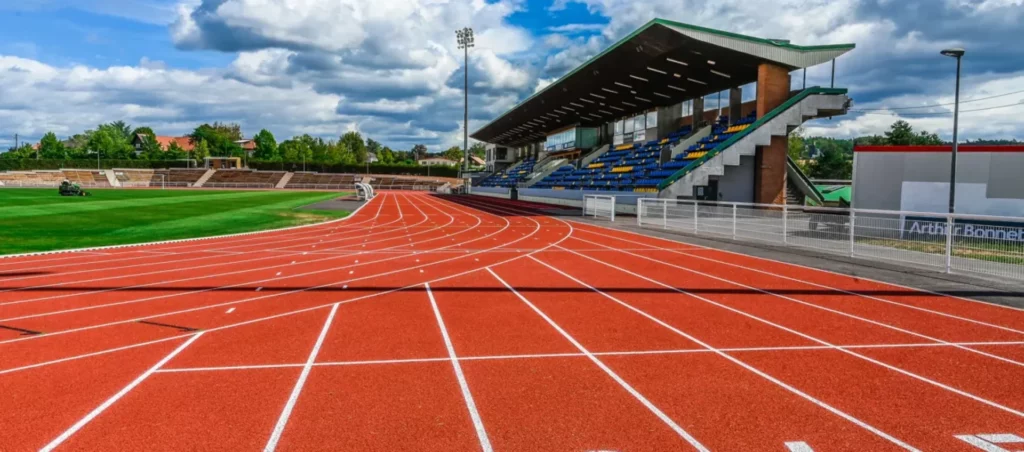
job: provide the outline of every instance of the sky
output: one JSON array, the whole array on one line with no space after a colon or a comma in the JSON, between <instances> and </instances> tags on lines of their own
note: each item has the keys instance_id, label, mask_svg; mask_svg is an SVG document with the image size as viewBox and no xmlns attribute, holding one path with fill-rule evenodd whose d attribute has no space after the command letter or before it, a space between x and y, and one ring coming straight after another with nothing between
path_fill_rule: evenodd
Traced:
<instances>
[{"instance_id":1,"label":"sky","mask_svg":"<svg viewBox=\"0 0 1024 452\"><path fill-rule=\"evenodd\" d=\"M159 135L184 135L203 122L238 122L248 137L266 127L280 140L306 133L331 139L353 129L397 150L421 143L436 151L462 143L464 53L458 49L454 29L470 26L475 30L475 44L468 57L471 132L655 17L761 37L787 39L801 45L856 43L856 49L837 60L837 86L849 88L854 103L849 115L806 123L804 134L846 138L881 133L898 118L948 139L952 134L955 60L938 55L944 47L965 47L960 128L962 139L1024 137L1024 0L273 0L24 0L0 3L0 149L13 145L15 133L31 143L50 130L62 138L116 119L153 128ZM827 64L808 70L808 85L828 85L831 67ZM794 86L802 76L794 72Z\"/></svg>"}]
</instances>

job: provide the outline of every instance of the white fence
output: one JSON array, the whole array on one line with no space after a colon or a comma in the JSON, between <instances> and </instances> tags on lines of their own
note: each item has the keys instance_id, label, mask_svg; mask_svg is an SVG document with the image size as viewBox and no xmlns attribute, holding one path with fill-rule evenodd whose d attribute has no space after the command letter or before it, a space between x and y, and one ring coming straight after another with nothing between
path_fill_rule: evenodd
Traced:
<instances>
[{"instance_id":1,"label":"white fence","mask_svg":"<svg viewBox=\"0 0 1024 452\"><path fill-rule=\"evenodd\" d=\"M275 188L275 183L242 183L220 182L207 182L202 185L202 188L228 188L241 189L245 188L250 189L270 189Z\"/></svg>"},{"instance_id":2,"label":"white fence","mask_svg":"<svg viewBox=\"0 0 1024 452\"><path fill-rule=\"evenodd\" d=\"M598 218L607 218L611 221L615 220L616 201L615 196L597 195L585 195L583 199L583 215Z\"/></svg>"},{"instance_id":3,"label":"white fence","mask_svg":"<svg viewBox=\"0 0 1024 452\"><path fill-rule=\"evenodd\" d=\"M741 240L813 249L823 252L861 258L887 261L953 273L971 273L1024 280L1024 218L856 209L840 209L741 203L720 203L647 198L638 200L637 211L638 226L675 230L702 235L715 235Z\"/></svg>"}]
</instances>

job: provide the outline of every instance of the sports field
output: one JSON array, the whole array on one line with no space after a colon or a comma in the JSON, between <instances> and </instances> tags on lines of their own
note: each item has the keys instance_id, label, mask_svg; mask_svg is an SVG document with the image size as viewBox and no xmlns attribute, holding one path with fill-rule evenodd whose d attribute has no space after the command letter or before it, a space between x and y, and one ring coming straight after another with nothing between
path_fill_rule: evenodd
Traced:
<instances>
[{"instance_id":1,"label":"sports field","mask_svg":"<svg viewBox=\"0 0 1024 452\"><path fill-rule=\"evenodd\" d=\"M603 227L548 215L530 203L470 196L435 196L406 192L385 192L342 221L226 239L4 259L0 268L0 450L403 451L942 451L1019 451L1024 438L1024 311Z\"/></svg>"},{"instance_id":2,"label":"sports field","mask_svg":"<svg viewBox=\"0 0 1024 452\"><path fill-rule=\"evenodd\" d=\"M90 197L60 197L55 188L0 190L0 254L6 254L145 242L217 235L284 227L321 221L346 216L348 212L338 211L294 210L298 207L338 197L340 193L275 191L163 190L90 190Z\"/></svg>"}]
</instances>

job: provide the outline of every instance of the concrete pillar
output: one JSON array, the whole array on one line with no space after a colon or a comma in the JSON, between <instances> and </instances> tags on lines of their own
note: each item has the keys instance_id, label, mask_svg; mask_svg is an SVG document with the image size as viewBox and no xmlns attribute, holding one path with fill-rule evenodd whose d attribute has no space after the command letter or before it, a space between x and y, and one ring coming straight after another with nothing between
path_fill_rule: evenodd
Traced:
<instances>
[{"instance_id":1,"label":"concrete pillar","mask_svg":"<svg viewBox=\"0 0 1024 452\"><path fill-rule=\"evenodd\" d=\"M676 131L680 127L680 123L682 107L679 103L667 106L657 108L657 135L655 138L660 139L664 138L669 134Z\"/></svg>"},{"instance_id":2,"label":"concrete pillar","mask_svg":"<svg viewBox=\"0 0 1024 452\"><path fill-rule=\"evenodd\" d=\"M738 88L731 88L729 92L729 123L730 125L734 124L743 116L741 111L742 99L742 89L737 87Z\"/></svg>"},{"instance_id":3,"label":"concrete pillar","mask_svg":"<svg viewBox=\"0 0 1024 452\"><path fill-rule=\"evenodd\" d=\"M786 159L788 148L788 138L773 136L770 145L759 147L755 157L756 168L755 185L755 202L769 204L785 204L786 174ZM788 69L773 64L763 63L758 68L757 93L757 114L759 118L785 102L788 98L790 90L790 77Z\"/></svg>"},{"instance_id":4,"label":"concrete pillar","mask_svg":"<svg viewBox=\"0 0 1024 452\"><path fill-rule=\"evenodd\" d=\"M698 98L692 99L692 110L691 121L690 123L695 130L703 119L704 109L704 96Z\"/></svg>"}]
</instances>

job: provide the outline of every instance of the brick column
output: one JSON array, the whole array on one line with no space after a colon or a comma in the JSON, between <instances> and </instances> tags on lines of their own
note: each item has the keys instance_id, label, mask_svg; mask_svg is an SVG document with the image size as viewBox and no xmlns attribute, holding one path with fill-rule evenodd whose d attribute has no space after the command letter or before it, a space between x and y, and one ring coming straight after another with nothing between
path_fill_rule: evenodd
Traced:
<instances>
[{"instance_id":1,"label":"brick column","mask_svg":"<svg viewBox=\"0 0 1024 452\"><path fill-rule=\"evenodd\" d=\"M742 88L731 88L729 92L729 123L730 125L734 124L743 116L741 111L742 99Z\"/></svg>"},{"instance_id":2,"label":"brick column","mask_svg":"<svg viewBox=\"0 0 1024 452\"><path fill-rule=\"evenodd\" d=\"M759 147L756 154L755 193L755 203L778 204L785 204L786 178L786 166L788 146L788 138L772 136L770 145ZM765 63L758 66L757 97L757 115L759 119L788 99L790 90L790 77L787 68L771 64Z\"/></svg>"}]
</instances>

